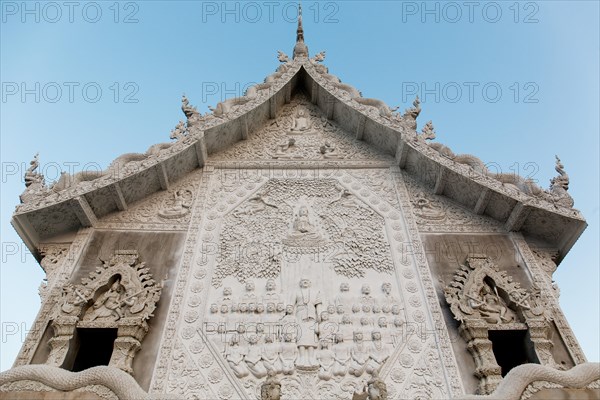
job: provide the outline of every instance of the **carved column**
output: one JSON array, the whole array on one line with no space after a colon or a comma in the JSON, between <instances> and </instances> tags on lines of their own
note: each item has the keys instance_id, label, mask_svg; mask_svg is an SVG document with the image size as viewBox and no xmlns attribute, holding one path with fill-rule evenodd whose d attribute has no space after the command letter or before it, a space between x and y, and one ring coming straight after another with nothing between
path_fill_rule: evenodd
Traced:
<instances>
[{"instance_id":1,"label":"carved column","mask_svg":"<svg viewBox=\"0 0 600 400\"><path fill-rule=\"evenodd\" d=\"M465 321L458 329L467 342L467 346L475 361L476 365L475 375L480 379L478 393L481 394L489 394L493 392L502 379L501 368L497 363L493 351L492 342L489 340L487 323L481 320Z\"/></svg>"},{"instance_id":2,"label":"carved column","mask_svg":"<svg viewBox=\"0 0 600 400\"><path fill-rule=\"evenodd\" d=\"M140 324L139 321L133 320L135 321L122 321L120 322L109 365L120 369L130 374L133 374L132 362L136 354L141 347L141 342L148 331L148 326L146 322Z\"/></svg>"},{"instance_id":3,"label":"carved column","mask_svg":"<svg viewBox=\"0 0 600 400\"><path fill-rule=\"evenodd\" d=\"M550 332L549 325L546 320L527 320L528 330L530 339L533 344L535 354L539 360L540 364L555 367L560 367L555 361L552 352L553 343L548 338Z\"/></svg>"},{"instance_id":4,"label":"carved column","mask_svg":"<svg viewBox=\"0 0 600 400\"><path fill-rule=\"evenodd\" d=\"M79 319L77 316L69 316L65 317L60 317L53 321L51 326L55 335L48 341L51 350L46 364L55 366L62 367L65 361L71 342L73 339L77 323Z\"/></svg>"}]
</instances>

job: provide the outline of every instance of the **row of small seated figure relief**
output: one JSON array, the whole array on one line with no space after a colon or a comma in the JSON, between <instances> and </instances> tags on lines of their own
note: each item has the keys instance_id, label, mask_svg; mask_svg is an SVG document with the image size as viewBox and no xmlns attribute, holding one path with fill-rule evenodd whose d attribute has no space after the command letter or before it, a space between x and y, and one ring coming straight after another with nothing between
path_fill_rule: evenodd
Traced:
<instances>
[{"instance_id":1,"label":"row of small seated figure relief","mask_svg":"<svg viewBox=\"0 0 600 400\"><path fill-rule=\"evenodd\" d=\"M235 313L248 314L276 314L287 313L290 305L286 306L281 295L277 291L274 279L268 279L266 286L266 291L260 300L255 291L255 286L253 282L247 282L245 286L247 292L234 301L231 287L223 287L223 296L220 303L212 303L209 308L211 315ZM350 296L348 283L341 283L340 288L340 293L327 307L327 312L332 316L337 313L339 318L350 310L354 314L364 313L400 315L402 308L399 301L391 294L392 288L391 284L386 282L381 287L383 295L376 299L371 294L370 285L364 284L361 289L361 296Z\"/></svg>"},{"instance_id":2,"label":"row of small seated figure relief","mask_svg":"<svg viewBox=\"0 0 600 400\"><path fill-rule=\"evenodd\" d=\"M342 377L348 374L359 377L365 373L370 374L379 371L392 352L392 346L384 342L380 331L374 330L367 334L361 331L353 332L352 341L346 341L343 334L339 333L332 335L328 332L319 339L319 335L309 340L304 340L295 333L288 332L281 334L281 341L272 335L251 334L247 336L232 334L224 351L225 358L235 375L239 378L244 378L251 375L259 379L263 378L269 374L280 374L291 375L297 370L317 371L318 377L323 380L329 380L336 377ZM367 335L369 340L364 340Z\"/></svg>"},{"instance_id":3,"label":"row of small seated figure relief","mask_svg":"<svg viewBox=\"0 0 600 400\"><path fill-rule=\"evenodd\" d=\"M392 343L398 331L404 328L406 321L403 316L398 316L392 319L382 316L376 319L364 316L354 320L344 315L341 321L332 321L327 312L322 312L319 322L313 321L308 324L304 323L297 323L290 311L286 317L278 321L271 322L267 321L256 322L223 320L213 322L209 321L205 322L204 330L210 335L219 334L217 335L237 334L241 336L247 336L255 334L260 338L268 336L282 337L287 332L294 332L298 337L302 334L310 334L314 333L316 337L333 339L334 335L341 334L347 339L351 339L358 326L363 331L379 331L383 333L386 343Z\"/></svg>"},{"instance_id":4,"label":"row of small seated figure relief","mask_svg":"<svg viewBox=\"0 0 600 400\"><path fill-rule=\"evenodd\" d=\"M222 328L226 326L237 326L234 330L245 329L250 326L272 325L277 326L293 324L294 320L289 318L295 314L295 305L288 305L284 307L283 303L279 303L276 308L272 302L268 304L265 313L263 304L249 304L248 308L243 302L235 312L235 304L230 312L228 304L223 304L219 307L215 304L211 305L210 311L211 315L207 318L207 322L214 323L215 329L224 329L230 332L231 328ZM318 318L319 323L326 323L330 326L360 325L364 327L377 326L382 329L394 326L398 328L405 323L403 309L397 303L385 312L377 307L366 311L360 307L352 308L352 314L347 314L344 306L327 305L327 310L319 313ZM285 311L282 316L281 310Z\"/></svg>"}]
</instances>

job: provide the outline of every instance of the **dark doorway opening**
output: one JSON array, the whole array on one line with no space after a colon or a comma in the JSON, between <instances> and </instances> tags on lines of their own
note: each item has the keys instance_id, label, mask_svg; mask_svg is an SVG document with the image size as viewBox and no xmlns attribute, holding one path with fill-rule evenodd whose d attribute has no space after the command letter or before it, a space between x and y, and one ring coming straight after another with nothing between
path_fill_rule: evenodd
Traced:
<instances>
[{"instance_id":1,"label":"dark doorway opening","mask_svg":"<svg viewBox=\"0 0 600 400\"><path fill-rule=\"evenodd\" d=\"M488 337L492 342L493 352L497 362L501 369L501 374L503 377L513 368L520 365L528 363L539 363L533 349L533 344L529 338L526 330L489 330Z\"/></svg>"},{"instance_id":2,"label":"dark doorway opening","mask_svg":"<svg viewBox=\"0 0 600 400\"><path fill-rule=\"evenodd\" d=\"M79 344L79 348L73 365L72 372L78 372L96 366L104 366L108 365L112 354L115 340L117 337L117 328L78 328L77 333Z\"/></svg>"}]
</instances>

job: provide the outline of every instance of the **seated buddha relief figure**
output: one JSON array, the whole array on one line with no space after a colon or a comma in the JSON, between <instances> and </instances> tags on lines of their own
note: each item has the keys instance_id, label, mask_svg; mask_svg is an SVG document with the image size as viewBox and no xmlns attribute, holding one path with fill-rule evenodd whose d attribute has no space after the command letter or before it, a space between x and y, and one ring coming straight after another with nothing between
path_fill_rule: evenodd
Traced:
<instances>
[{"instance_id":1,"label":"seated buddha relief figure","mask_svg":"<svg viewBox=\"0 0 600 400\"><path fill-rule=\"evenodd\" d=\"M301 134L310 132L312 127L309 112L300 106L292 118L292 125L290 129L291 132L297 134Z\"/></svg>"},{"instance_id":2,"label":"seated buddha relief figure","mask_svg":"<svg viewBox=\"0 0 600 400\"><path fill-rule=\"evenodd\" d=\"M311 221L310 214L308 206L303 204L299 208L293 222L291 231L288 236L288 240L299 241L307 241L305 240L314 241L321 240L322 238L317 227Z\"/></svg>"}]
</instances>

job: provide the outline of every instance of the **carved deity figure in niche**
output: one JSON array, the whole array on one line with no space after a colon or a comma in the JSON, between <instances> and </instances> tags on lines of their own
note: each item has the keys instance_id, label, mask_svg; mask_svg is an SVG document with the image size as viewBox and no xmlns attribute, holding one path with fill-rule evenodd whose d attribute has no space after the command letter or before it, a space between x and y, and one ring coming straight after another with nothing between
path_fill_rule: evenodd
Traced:
<instances>
[{"instance_id":1,"label":"carved deity figure in niche","mask_svg":"<svg viewBox=\"0 0 600 400\"><path fill-rule=\"evenodd\" d=\"M476 296L468 295L470 307L479 311L484 320L489 323L494 324L499 324L509 322L512 320L512 316L508 315L507 316L508 310L503 300L499 295L496 286L492 289L489 285L484 283L484 284L480 291Z\"/></svg>"},{"instance_id":2,"label":"carved deity figure in niche","mask_svg":"<svg viewBox=\"0 0 600 400\"><path fill-rule=\"evenodd\" d=\"M193 194L190 190L184 189L174 191L172 200L166 202L162 209L158 213L160 217L167 218L178 218L183 216L189 213L192 201Z\"/></svg>"},{"instance_id":3,"label":"carved deity figure in niche","mask_svg":"<svg viewBox=\"0 0 600 400\"><path fill-rule=\"evenodd\" d=\"M289 131L296 133L306 133L310 131L312 127L311 121L307 111L303 107L299 107L295 115L292 119L292 125Z\"/></svg>"},{"instance_id":4,"label":"carved deity figure in niche","mask_svg":"<svg viewBox=\"0 0 600 400\"><path fill-rule=\"evenodd\" d=\"M297 365L307 367L313 367L317 365L315 357L315 349L317 345L315 338L315 331L319 317L322 304L321 295L319 291L311 288L311 280L304 278L300 282L300 287L296 294L294 302L296 320L300 328L298 340L299 358Z\"/></svg>"},{"instance_id":5,"label":"carved deity figure in niche","mask_svg":"<svg viewBox=\"0 0 600 400\"><path fill-rule=\"evenodd\" d=\"M84 318L85 321L93 321L98 319L103 320L111 318L116 321L124 317L124 307L126 306L130 307L134 305L137 299L134 295L129 296L125 293L125 289L121 283L119 278L113 283L109 289L98 297L92 306L88 310Z\"/></svg>"},{"instance_id":6,"label":"carved deity figure in niche","mask_svg":"<svg viewBox=\"0 0 600 400\"><path fill-rule=\"evenodd\" d=\"M415 207L415 213L418 217L429 220L438 220L436 221L445 220L446 216L445 212L438 207L432 204L429 199L427 199L424 193L420 192L414 197L416 198L412 201Z\"/></svg>"}]
</instances>

